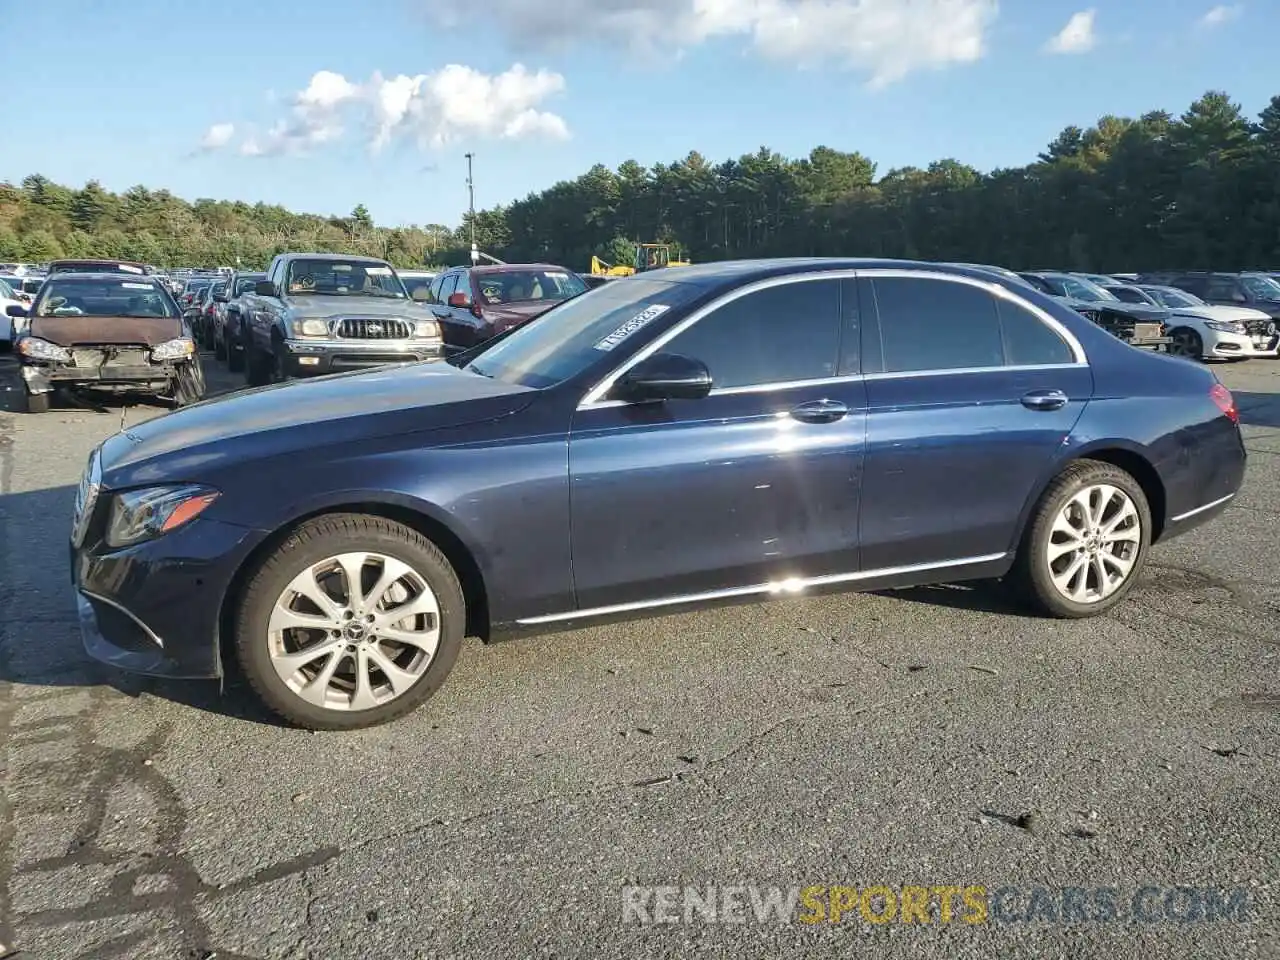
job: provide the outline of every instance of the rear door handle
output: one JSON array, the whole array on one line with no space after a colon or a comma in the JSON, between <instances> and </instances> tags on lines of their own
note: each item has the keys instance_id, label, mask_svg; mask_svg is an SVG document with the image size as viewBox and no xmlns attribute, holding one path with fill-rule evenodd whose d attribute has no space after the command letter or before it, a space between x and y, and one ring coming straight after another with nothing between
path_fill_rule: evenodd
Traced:
<instances>
[{"instance_id":1,"label":"rear door handle","mask_svg":"<svg viewBox=\"0 0 1280 960\"><path fill-rule=\"evenodd\" d=\"M1061 409L1069 402L1066 394L1059 390L1043 390L1041 391L1034 391L1023 396L1020 402L1029 409L1040 411L1052 411Z\"/></svg>"},{"instance_id":2,"label":"rear door handle","mask_svg":"<svg viewBox=\"0 0 1280 960\"><path fill-rule=\"evenodd\" d=\"M808 423L830 423L840 420L848 414L849 410L845 404L834 400L823 399L806 402L795 407L790 412L791 418Z\"/></svg>"}]
</instances>

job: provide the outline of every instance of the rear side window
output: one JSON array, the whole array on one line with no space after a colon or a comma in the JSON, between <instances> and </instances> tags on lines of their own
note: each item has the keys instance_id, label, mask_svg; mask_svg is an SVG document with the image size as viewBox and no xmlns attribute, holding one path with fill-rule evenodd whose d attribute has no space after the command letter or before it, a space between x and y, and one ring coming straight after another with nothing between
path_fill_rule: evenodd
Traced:
<instances>
[{"instance_id":1,"label":"rear side window","mask_svg":"<svg viewBox=\"0 0 1280 960\"><path fill-rule=\"evenodd\" d=\"M1029 310L1017 303L995 297L1002 331L1005 363L1012 366L1031 365L1066 364L1074 362L1074 356L1069 346L1058 333Z\"/></svg>"},{"instance_id":2,"label":"rear side window","mask_svg":"<svg viewBox=\"0 0 1280 960\"><path fill-rule=\"evenodd\" d=\"M1173 286L1186 290L1202 298L1206 296L1208 292L1208 283L1204 278L1196 277L1183 277L1175 279L1171 282Z\"/></svg>"},{"instance_id":3,"label":"rear side window","mask_svg":"<svg viewBox=\"0 0 1280 960\"><path fill-rule=\"evenodd\" d=\"M867 287L878 312L879 344L884 373L999 367L1004 365L1004 349L1000 319L995 298L984 290L965 283L927 278L886 277L868 280Z\"/></svg>"},{"instance_id":4,"label":"rear side window","mask_svg":"<svg viewBox=\"0 0 1280 960\"><path fill-rule=\"evenodd\" d=\"M1214 277L1207 283L1207 299L1218 300L1231 300L1237 292L1237 284L1234 278Z\"/></svg>"},{"instance_id":5,"label":"rear side window","mask_svg":"<svg viewBox=\"0 0 1280 960\"><path fill-rule=\"evenodd\" d=\"M836 279L815 279L766 287L727 302L674 338L665 350L699 359L709 368L714 387L719 389L828 378L836 376L840 334L840 281Z\"/></svg>"}]
</instances>

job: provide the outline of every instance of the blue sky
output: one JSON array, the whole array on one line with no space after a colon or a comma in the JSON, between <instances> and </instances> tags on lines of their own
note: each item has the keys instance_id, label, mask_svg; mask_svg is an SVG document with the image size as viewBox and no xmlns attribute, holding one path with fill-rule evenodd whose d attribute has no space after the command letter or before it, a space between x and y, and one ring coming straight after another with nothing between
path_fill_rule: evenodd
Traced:
<instances>
[{"instance_id":1,"label":"blue sky","mask_svg":"<svg viewBox=\"0 0 1280 960\"><path fill-rule=\"evenodd\" d=\"M22 5L18 41L3 50L6 98L22 136L6 136L0 155L0 178L16 181L33 171L74 186L92 178L117 191L136 183L197 197L280 203L298 211L341 214L364 202L378 223L457 223L466 206L464 152L475 152L477 207L510 201L580 173L596 162L670 162L696 149L715 162L766 145L794 157L819 144L865 153L884 170L950 156L984 169L1027 162L1067 124L1087 125L1104 113L1135 115L1155 107L1179 111L1208 88L1225 89L1253 115L1280 89L1275 60L1280 0L1217 5L1210 0L1004 0L929 0L489 0L484 5L447 0L218 0L45 0ZM17 12L17 0L0 0L0 9Z\"/></svg>"}]
</instances>

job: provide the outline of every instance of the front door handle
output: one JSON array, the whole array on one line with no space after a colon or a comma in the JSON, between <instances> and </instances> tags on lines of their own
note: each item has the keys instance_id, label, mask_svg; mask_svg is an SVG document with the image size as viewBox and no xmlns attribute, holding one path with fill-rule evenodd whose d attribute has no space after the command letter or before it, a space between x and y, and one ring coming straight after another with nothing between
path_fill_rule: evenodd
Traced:
<instances>
[{"instance_id":1,"label":"front door handle","mask_svg":"<svg viewBox=\"0 0 1280 960\"><path fill-rule=\"evenodd\" d=\"M1029 393L1022 397L1021 403L1029 409L1039 411L1054 411L1062 408L1069 402L1066 394L1059 390L1042 390Z\"/></svg>"},{"instance_id":2,"label":"front door handle","mask_svg":"<svg viewBox=\"0 0 1280 960\"><path fill-rule=\"evenodd\" d=\"M838 401L824 399L811 401L798 405L790 411L790 416L794 419L809 423L830 423L840 420L848 414L849 410L845 404Z\"/></svg>"}]
</instances>

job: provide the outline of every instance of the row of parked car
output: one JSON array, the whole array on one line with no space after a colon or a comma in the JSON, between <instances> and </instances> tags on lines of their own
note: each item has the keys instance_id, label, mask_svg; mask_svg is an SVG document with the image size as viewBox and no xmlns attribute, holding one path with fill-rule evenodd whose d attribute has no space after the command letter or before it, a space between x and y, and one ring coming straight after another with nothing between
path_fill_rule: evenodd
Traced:
<instances>
[{"instance_id":1,"label":"row of parked car","mask_svg":"<svg viewBox=\"0 0 1280 960\"><path fill-rule=\"evenodd\" d=\"M1068 305L1096 323L1137 346L1153 346L1181 356L1197 359L1238 360L1254 357L1276 358L1280 353L1280 335L1276 334L1280 315L1280 273L1250 272L1173 271L1110 275L1056 271L1013 271L998 267L982 267L1026 283Z\"/></svg>"}]
</instances>

